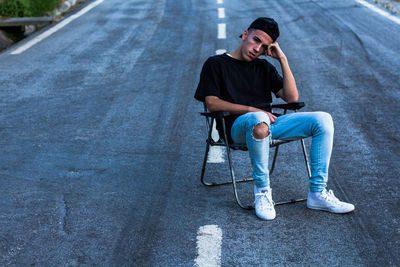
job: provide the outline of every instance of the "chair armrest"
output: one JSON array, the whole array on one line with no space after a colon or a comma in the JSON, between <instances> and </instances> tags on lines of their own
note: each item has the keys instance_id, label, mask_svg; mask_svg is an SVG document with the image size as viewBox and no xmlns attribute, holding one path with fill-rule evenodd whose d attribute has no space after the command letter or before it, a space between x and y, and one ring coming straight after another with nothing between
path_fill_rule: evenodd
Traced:
<instances>
[{"instance_id":1,"label":"chair armrest","mask_svg":"<svg viewBox=\"0 0 400 267\"><path fill-rule=\"evenodd\" d=\"M296 110L300 109L305 106L305 103L303 102L297 102L293 103L279 104L272 105L271 107L274 108L276 108L288 110Z\"/></svg>"},{"instance_id":2,"label":"chair armrest","mask_svg":"<svg viewBox=\"0 0 400 267\"><path fill-rule=\"evenodd\" d=\"M305 106L305 103L303 102L294 102L296 103L291 103L279 104L271 105L271 108L275 108L287 110L296 110L300 109ZM228 113L230 112L222 111L217 111L215 112L201 112L200 114L203 116L211 118L220 119L224 118L232 114ZM280 114L275 114L274 112L274 115L282 115Z\"/></svg>"},{"instance_id":3,"label":"chair armrest","mask_svg":"<svg viewBox=\"0 0 400 267\"><path fill-rule=\"evenodd\" d=\"M212 118L217 119L221 119L226 117L232 114L228 113L230 112L222 111L219 111L215 112L201 112L200 114L203 116Z\"/></svg>"}]
</instances>

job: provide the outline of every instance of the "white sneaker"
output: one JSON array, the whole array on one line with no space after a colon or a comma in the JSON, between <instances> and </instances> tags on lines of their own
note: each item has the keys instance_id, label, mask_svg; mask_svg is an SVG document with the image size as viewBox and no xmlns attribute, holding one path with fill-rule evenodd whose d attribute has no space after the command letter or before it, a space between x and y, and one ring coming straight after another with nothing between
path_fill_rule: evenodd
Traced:
<instances>
[{"instance_id":1,"label":"white sneaker","mask_svg":"<svg viewBox=\"0 0 400 267\"><path fill-rule=\"evenodd\" d=\"M276 215L276 213L274 207L274 203L272 199L272 194L271 189L267 190L263 190L260 192L255 194L255 210L256 214L260 219L267 220L271 220L275 219Z\"/></svg>"},{"instance_id":2,"label":"white sneaker","mask_svg":"<svg viewBox=\"0 0 400 267\"><path fill-rule=\"evenodd\" d=\"M352 204L340 201L339 199L334 196L334 194L332 190L327 191L325 188L321 193L318 194L310 192L308 196L307 203L307 207L311 209L321 210L328 211L334 213L347 213L353 211L356 207Z\"/></svg>"}]
</instances>

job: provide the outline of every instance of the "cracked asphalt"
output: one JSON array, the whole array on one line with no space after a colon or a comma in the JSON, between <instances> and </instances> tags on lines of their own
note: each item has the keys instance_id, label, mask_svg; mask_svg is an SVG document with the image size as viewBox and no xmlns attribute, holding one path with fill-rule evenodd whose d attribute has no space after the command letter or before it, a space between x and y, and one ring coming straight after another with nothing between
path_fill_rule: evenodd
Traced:
<instances>
[{"instance_id":1,"label":"cracked asphalt","mask_svg":"<svg viewBox=\"0 0 400 267\"><path fill-rule=\"evenodd\" d=\"M239 0L224 1L226 19L217 19L217 8L222 6L214 0L189 1L169 0L130 1L108 0L18 56L9 54L16 46L0 53L0 266L192 266L197 256L196 235L202 225L218 225L222 231L221 266L399 266L400 233L399 229L400 111L400 26L353 1L295 0L291 1ZM259 221L252 211L241 210L235 203L231 187L205 188L200 182L200 173L205 145L205 124L198 114L203 108L193 97L203 62L218 49L234 50L239 42L238 35L258 16L273 16L281 26L279 43L288 58L300 92L300 100L306 102L305 111L320 110L330 112L335 122L335 139L330 171L329 187L339 198L356 204L355 212L345 215L336 215L307 209L304 203L277 207L277 219L271 222ZM305 196L307 192L306 172L299 143L282 146L278 164L271 180L274 200ZM233 154L237 176L249 178L251 171L246 153L237 151ZM229 178L227 165L210 164L206 177ZM245 201L251 202L252 184L243 184L239 190ZM226 23L227 39L217 39L217 23Z\"/></svg>"}]
</instances>

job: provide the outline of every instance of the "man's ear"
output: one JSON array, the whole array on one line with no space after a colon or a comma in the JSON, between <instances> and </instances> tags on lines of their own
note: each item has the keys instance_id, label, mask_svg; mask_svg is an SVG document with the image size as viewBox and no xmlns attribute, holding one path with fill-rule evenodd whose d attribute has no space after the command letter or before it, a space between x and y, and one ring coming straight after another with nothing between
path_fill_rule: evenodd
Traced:
<instances>
[{"instance_id":1,"label":"man's ear","mask_svg":"<svg viewBox=\"0 0 400 267\"><path fill-rule=\"evenodd\" d=\"M248 33L248 30L245 30L242 34L241 37L243 42L247 37Z\"/></svg>"}]
</instances>

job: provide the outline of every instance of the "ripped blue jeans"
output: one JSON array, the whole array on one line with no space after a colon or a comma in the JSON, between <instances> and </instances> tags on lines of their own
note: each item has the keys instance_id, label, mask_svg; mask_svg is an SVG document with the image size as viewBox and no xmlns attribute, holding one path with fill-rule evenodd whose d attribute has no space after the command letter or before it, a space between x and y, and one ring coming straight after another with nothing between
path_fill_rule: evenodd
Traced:
<instances>
[{"instance_id":1,"label":"ripped blue jeans","mask_svg":"<svg viewBox=\"0 0 400 267\"><path fill-rule=\"evenodd\" d=\"M263 112L251 112L240 116L235 121L232 127L231 132L232 138L235 143L246 143L248 148L250 158L253 169L253 176L256 187L266 187L270 185L268 164L269 156L269 147L270 139L294 139L312 137L310 153L310 166L311 170L310 189L311 192L319 192L326 188L328 177L328 171L333 143L334 126L330 114L323 112L310 112L292 113L278 117L275 123L271 124L268 115ZM256 139L253 135L254 126L261 123L268 124L270 133L265 139Z\"/></svg>"}]
</instances>

